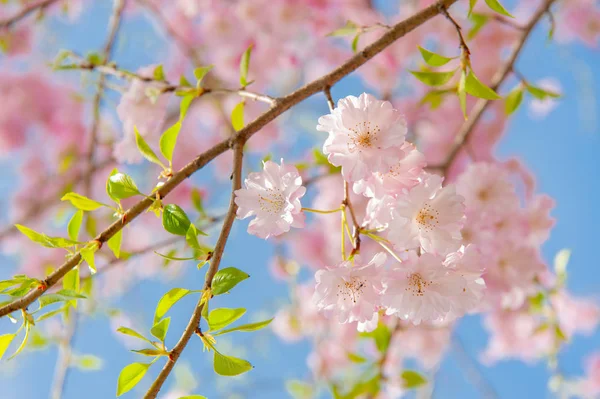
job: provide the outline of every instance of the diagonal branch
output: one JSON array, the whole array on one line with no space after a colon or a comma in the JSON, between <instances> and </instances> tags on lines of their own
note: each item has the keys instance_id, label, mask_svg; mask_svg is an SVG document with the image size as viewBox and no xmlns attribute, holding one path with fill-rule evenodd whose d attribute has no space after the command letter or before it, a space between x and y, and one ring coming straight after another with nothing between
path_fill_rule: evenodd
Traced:
<instances>
[{"instance_id":1,"label":"diagonal branch","mask_svg":"<svg viewBox=\"0 0 600 399\"><path fill-rule=\"evenodd\" d=\"M32 13L38 10L42 11L58 1L59 0L42 0L28 5L23 8L14 15L4 20L0 21L0 29L7 29L12 27L12 26Z\"/></svg>"},{"instance_id":2,"label":"diagonal branch","mask_svg":"<svg viewBox=\"0 0 600 399\"><path fill-rule=\"evenodd\" d=\"M523 28L518 40L514 48L506 61L497 72L493 78L490 86L495 92L508 77L512 70L532 31L542 17L549 11L551 6L557 0L544 0L543 4L538 8L529 21ZM468 142L469 138L477 123L490 104L490 100L483 99L479 99L473 108L468 120L462 126L455 138L453 146L441 168L447 170L453 163L463 146Z\"/></svg>"},{"instance_id":3,"label":"diagonal branch","mask_svg":"<svg viewBox=\"0 0 600 399\"><path fill-rule=\"evenodd\" d=\"M397 40L439 14L440 5L448 7L459 0L437 0L439 1L406 19L398 23L378 39L334 70L328 74L300 88L288 95L277 100L274 105L231 137L217 144L197 157L172 176L156 193L161 199L166 196L187 178L202 168L216 157L230 149L238 142L245 142L267 124L295 105L333 85L357 69ZM0 308L0 317L5 316L18 309L24 309L38 298L52 286L59 282L66 273L78 265L83 260L79 251L61 265L45 279L41 281L40 285L23 296L5 305ZM122 218L113 223L94 239L101 245L150 207L155 200L151 198L144 198L126 211Z\"/></svg>"},{"instance_id":4,"label":"diagonal branch","mask_svg":"<svg viewBox=\"0 0 600 399\"><path fill-rule=\"evenodd\" d=\"M223 254L236 214L238 207L235 202L235 191L241 188L241 181L244 140L234 142L234 162L232 178L232 188L229 208L225 217L222 229L216 244L205 279L203 291L209 290L213 279L219 268ZM202 311L205 305L204 298L204 294L200 299L181 337L169 354L168 360L158 376L146 393L143 399L154 399L158 394L162 386L168 377L181 354L194 333L199 330Z\"/></svg>"}]
</instances>

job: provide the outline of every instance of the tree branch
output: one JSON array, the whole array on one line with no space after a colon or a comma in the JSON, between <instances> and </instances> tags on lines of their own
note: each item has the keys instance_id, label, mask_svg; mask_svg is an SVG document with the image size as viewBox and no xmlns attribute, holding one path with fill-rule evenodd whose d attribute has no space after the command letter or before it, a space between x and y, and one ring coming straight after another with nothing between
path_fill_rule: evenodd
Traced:
<instances>
[{"instance_id":1,"label":"tree branch","mask_svg":"<svg viewBox=\"0 0 600 399\"><path fill-rule=\"evenodd\" d=\"M58 1L59 0L43 0L38 2L32 3L26 6L19 11L14 15L4 20L0 21L0 29L7 29L12 27L16 23L25 18L30 14L38 10L42 11Z\"/></svg>"},{"instance_id":2,"label":"tree branch","mask_svg":"<svg viewBox=\"0 0 600 399\"><path fill-rule=\"evenodd\" d=\"M439 0L439 1L397 24L378 39L337 68L328 74L300 88L288 95L279 99L276 104L229 138L217 144L197 157L172 176L157 192L162 199L187 178L218 156L233 147L235 142L245 142L264 126L295 105L333 85L365 63L397 40L439 14L440 4L448 7L459 0ZM38 288L33 289L22 297L0 307L0 318L16 310L25 308L32 303L51 287L61 280L63 276L81 262L81 254L78 252L43 280ZM125 212L123 217L113 223L96 237L95 241L101 244L105 242L146 210L155 201L151 198L144 198Z\"/></svg>"},{"instance_id":3,"label":"tree branch","mask_svg":"<svg viewBox=\"0 0 600 399\"><path fill-rule=\"evenodd\" d=\"M219 268L223 254L236 214L238 208L235 202L235 191L241 188L241 181L244 140L234 142L234 162L232 180L232 188L229 208L225 217L222 229L216 244L205 279L203 291L209 290L213 279ZM187 326L179 340L169 354L168 360L156 379L146 393L143 399L154 399L158 394L162 386L168 377L181 354L189 341L196 331L198 331L202 313L205 303L202 296L189 321Z\"/></svg>"},{"instance_id":4,"label":"tree branch","mask_svg":"<svg viewBox=\"0 0 600 399\"><path fill-rule=\"evenodd\" d=\"M490 87L496 92L502 83L506 80L513 68L529 36L536 25L556 0L544 0L543 4L536 11L527 24L523 28L522 32L513 50L507 60L497 72L493 78ZM462 126L456 136L451 150L446 160L440 168L447 170L453 163L463 146L468 140L477 123L482 116L484 112L490 104L490 100L483 99L479 99L473 108L468 120Z\"/></svg>"}]
</instances>

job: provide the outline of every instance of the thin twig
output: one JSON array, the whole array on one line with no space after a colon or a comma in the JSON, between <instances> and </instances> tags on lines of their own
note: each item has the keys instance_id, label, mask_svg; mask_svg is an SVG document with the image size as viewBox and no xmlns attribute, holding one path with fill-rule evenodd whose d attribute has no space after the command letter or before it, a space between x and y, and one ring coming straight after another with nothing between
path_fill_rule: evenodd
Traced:
<instances>
[{"instance_id":1,"label":"thin twig","mask_svg":"<svg viewBox=\"0 0 600 399\"><path fill-rule=\"evenodd\" d=\"M223 254L236 214L238 208L235 202L235 191L241 188L241 182L244 140L234 142L234 161L232 181L232 188L229 208L225 217L222 229L216 244L205 279L203 291L209 290L213 279L219 268ZM168 360L159 374L145 395L143 399L152 399L156 398L162 386L168 377L179 357L193 335L199 328L202 311L205 305L202 296L190 319L188 324L178 342L169 353Z\"/></svg>"},{"instance_id":2,"label":"thin twig","mask_svg":"<svg viewBox=\"0 0 600 399\"><path fill-rule=\"evenodd\" d=\"M40 12L47 8L59 0L43 0L38 2L29 4L23 8L14 15L4 20L0 21L0 29L6 29L11 28L15 24L25 18L32 13L39 10Z\"/></svg>"},{"instance_id":3,"label":"thin twig","mask_svg":"<svg viewBox=\"0 0 600 399\"><path fill-rule=\"evenodd\" d=\"M356 216L353 206L350 199L348 182L344 180L344 198L342 202L344 209L342 212L345 212L346 207L350 212L351 218L353 225L353 249L351 253L351 256L358 254L360 251L361 241L360 237L361 227Z\"/></svg>"},{"instance_id":4,"label":"thin twig","mask_svg":"<svg viewBox=\"0 0 600 399\"><path fill-rule=\"evenodd\" d=\"M245 142L267 124L292 107L313 95L336 83L351 73L399 39L439 14L439 4L450 6L459 0L439 0L439 1L397 24L378 39L331 72L283 97L273 106L228 139L222 141L198 156L176 173L162 186L156 192L159 197L163 198L195 172L201 169L219 155L229 150L237 142ZM38 287L33 289L22 297L16 299L0 308L0 318L16 310L25 308L32 303L51 287L61 280L67 273L81 262L81 253L77 252L42 281ZM120 219L114 222L97 236L94 241L102 244L123 228L153 204L154 199L146 197L127 210Z\"/></svg>"},{"instance_id":5,"label":"thin twig","mask_svg":"<svg viewBox=\"0 0 600 399\"><path fill-rule=\"evenodd\" d=\"M495 399L499 397L492 385L487 381L480 371L476 362L467 351L460 337L456 334L454 334L452 340L452 350L456 353L458 361L463 369L465 370L468 381L474 386L475 386L480 393L482 398L489 399Z\"/></svg>"},{"instance_id":6,"label":"thin twig","mask_svg":"<svg viewBox=\"0 0 600 399\"><path fill-rule=\"evenodd\" d=\"M75 310L69 317L66 323L66 330L58 345L58 354L50 395L50 399L62 399L66 385L68 373L71 366L72 356L72 342L74 338L76 330L78 316Z\"/></svg>"},{"instance_id":7,"label":"thin twig","mask_svg":"<svg viewBox=\"0 0 600 399\"><path fill-rule=\"evenodd\" d=\"M324 94L325 94L330 111L333 111L335 107L335 103L332 97L331 92L331 88L330 86L326 86L323 90Z\"/></svg>"},{"instance_id":8,"label":"thin twig","mask_svg":"<svg viewBox=\"0 0 600 399\"><path fill-rule=\"evenodd\" d=\"M512 70L527 40L535 26L556 0L545 0L542 5L538 8L525 27L508 59L497 72L493 78L490 87L496 92L500 86L506 79ZM479 99L473 108L468 120L462 126L455 138L452 148L442 167L445 171L450 167L460 151L462 147L468 140L477 123L489 105L491 100L483 99Z\"/></svg>"},{"instance_id":9,"label":"thin twig","mask_svg":"<svg viewBox=\"0 0 600 399\"><path fill-rule=\"evenodd\" d=\"M450 14L445 6L441 5L440 10L441 14L445 16L445 18L449 20L454 26L458 36L459 37L460 47L463 53L463 57L465 57L468 61L470 58L470 51L462 33L462 28Z\"/></svg>"}]
</instances>

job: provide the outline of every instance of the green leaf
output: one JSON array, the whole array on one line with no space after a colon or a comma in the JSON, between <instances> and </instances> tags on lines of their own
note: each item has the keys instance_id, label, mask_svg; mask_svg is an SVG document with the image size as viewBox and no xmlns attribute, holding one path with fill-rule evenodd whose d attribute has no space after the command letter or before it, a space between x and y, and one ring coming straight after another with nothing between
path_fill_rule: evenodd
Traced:
<instances>
[{"instance_id":1,"label":"green leaf","mask_svg":"<svg viewBox=\"0 0 600 399\"><path fill-rule=\"evenodd\" d=\"M124 327L118 327L117 332L137 338L149 343L152 344L150 340L134 330L130 328Z\"/></svg>"},{"instance_id":2,"label":"green leaf","mask_svg":"<svg viewBox=\"0 0 600 399\"><path fill-rule=\"evenodd\" d=\"M457 89L457 93L459 100L460 106L464 116L465 120L467 119L466 100L466 83L467 75L465 70L461 71L461 76Z\"/></svg>"},{"instance_id":3,"label":"green leaf","mask_svg":"<svg viewBox=\"0 0 600 399\"><path fill-rule=\"evenodd\" d=\"M259 322L246 324L217 332L218 333L212 334L215 336L221 335L236 331L245 332L251 332L259 330L267 326L272 322L273 318L267 320Z\"/></svg>"},{"instance_id":4,"label":"green leaf","mask_svg":"<svg viewBox=\"0 0 600 399\"><path fill-rule=\"evenodd\" d=\"M93 211L97 209L106 205L96 201L88 198L84 196L73 192L69 192L62 197L60 201L65 201L67 200L71 202L73 206L80 210L87 211Z\"/></svg>"},{"instance_id":5,"label":"green leaf","mask_svg":"<svg viewBox=\"0 0 600 399\"><path fill-rule=\"evenodd\" d=\"M445 95L449 93L447 90L433 90L427 92L420 101L420 105L429 104L432 110L439 108L443 101Z\"/></svg>"},{"instance_id":6,"label":"green leaf","mask_svg":"<svg viewBox=\"0 0 600 399\"><path fill-rule=\"evenodd\" d=\"M229 291L233 288L240 282L250 277L248 274L234 267L229 267L220 270L216 273L212 281L211 287L213 295L219 295Z\"/></svg>"},{"instance_id":7,"label":"green leaf","mask_svg":"<svg viewBox=\"0 0 600 399\"><path fill-rule=\"evenodd\" d=\"M567 337L561 328L557 323L555 326L555 333L557 338L562 341L568 341L568 339Z\"/></svg>"},{"instance_id":8,"label":"green leaf","mask_svg":"<svg viewBox=\"0 0 600 399\"><path fill-rule=\"evenodd\" d=\"M1 360L3 356L13 340L16 336L16 334L6 334L0 336L0 358Z\"/></svg>"},{"instance_id":9,"label":"green leaf","mask_svg":"<svg viewBox=\"0 0 600 399\"><path fill-rule=\"evenodd\" d=\"M112 236L108 241L107 243L109 248L112 251L116 258L120 258L122 240L123 230L120 230Z\"/></svg>"},{"instance_id":10,"label":"green leaf","mask_svg":"<svg viewBox=\"0 0 600 399\"><path fill-rule=\"evenodd\" d=\"M240 83L242 87L246 87L249 83L247 79L248 78L248 74L250 58L253 47L253 45L250 45L245 51L242 56L240 62Z\"/></svg>"},{"instance_id":11,"label":"green leaf","mask_svg":"<svg viewBox=\"0 0 600 399\"><path fill-rule=\"evenodd\" d=\"M360 33L357 33L353 39L351 43L351 48L353 52L357 52L359 40L361 35Z\"/></svg>"},{"instance_id":12,"label":"green leaf","mask_svg":"<svg viewBox=\"0 0 600 399\"><path fill-rule=\"evenodd\" d=\"M452 60L457 58L455 57L450 58L432 52L423 48L419 46L419 50L425 62L429 65L433 67L439 67L445 65Z\"/></svg>"},{"instance_id":13,"label":"green leaf","mask_svg":"<svg viewBox=\"0 0 600 399\"><path fill-rule=\"evenodd\" d=\"M133 350L131 351L145 356L159 356L168 355L165 351L153 348L144 348L146 349L137 350Z\"/></svg>"},{"instance_id":14,"label":"green leaf","mask_svg":"<svg viewBox=\"0 0 600 399\"><path fill-rule=\"evenodd\" d=\"M565 275L566 273L568 263L570 259L571 253L571 249L562 249L555 255L554 262L554 269L557 275Z\"/></svg>"},{"instance_id":15,"label":"green leaf","mask_svg":"<svg viewBox=\"0 0 600 399\"><path fill-rule=\"evenodd\" d=\"M522 102L523 98L523 86L519 84L505 97L505 112L507 116L515 112Z\"/></svg>"},{"instance_id":16,"label":"green leaf","mask_svg":"<svg viewBox=\"0 0 600 399\"><path fill-rule=\"evenodd\" d=\"M69 305L65 305L65 307L62 307L58 309L53 310L42 315L35 320L36 323L38 323L49 318L54 316L57 314L64 312L66 308Z\"/></svg>"},{"instance_id":17,"label":"green leaf","mask_svg":"<svg viewBox=\"0 0 600 399\"><path fill-rule=\"evenodd\" d=\"M63 279L63 289L68 291L79 292L80 288L79 268L77 267L68 272Z\"/></svg>"},{"instance_id":18,"label":"green leaf","mask_svg":"<svg viewBox=\"0 0 600 399\"><path fill-rule=\"evenodd\" d=\"M482 14L471 14L470 18L472 19L473 25L467 35L467 39L469 40L473 39L482 28L486 25L489 20L490 17L486 15Z\"/></svg>"},{"instance_id":19,"label":"green leaf","mask_svg":"<svg viewBox=\"0 0 600 399\"><path fill-rule=\"evenodd\" d=\"M202 216L206 215L203 205L203 201L201 193L197 188L193 188L191 194L191 200L194 207Z\"/></svg>"},{"instance_id":20,"label":"green leaf","mask_svg":"<svg viewBox=\"0 0 600 399\"><path fill-rule=\"evenodd\" d=\"M154 68L153 75L154 80L160 81L164 81L165 79L165 75L163 67L163 65L161 64Z\"/></svg>"},{"instance_id":21,"label":"green leaf","mask_svg":"<svg viewBox=\"0 0 600 399\"><path fill-rule=\"evenodd\" d=\"M203 251L202 250L198 241L197 236L197 232L195 226L191 223L186 234L186 241L190 247L199 251Z\"/></svg>"},{"instance_id":22,"label":"green leaf","mask_svg":"<svg viewBox=\"0 0 600 399\"><path fill-rule=\"evenodd\" d=\"M169 328L171 318L167 316L167 318L161 320L152 327L150 331L152 335L158 339L162 342L164 342L167 333Z\"/></svg>"},{"instance_id":23,"label":"green leaf","mask_svg":"<svg viewBox=\"0 0 600 399\"><path fill-rule=\"evenodd\" d=\"M128 175L117 171L115 168L116 173L111 173L111 174L107 182L107 190L108 194L111 198L117 202L122 199L129 198L136 195L141 195L141 194L132 178Z\"/></svg>"},{"instance_id":24,"label":"green leaf","mask_svg":"<svg viewBox=\"0 0 600 399\"><path fill-rule=\"evenodd\" d=\"M406 370L402 372L401 377L403 381L403 387L409 389L417 388L427 383L427 380L419 373L415 371L411 370Z\"/></svg>"},{"instance_id":25,"label":"green leaf","mask_svg":"<svg viewBox=\"0 0 600 399\"><path fill-rule=\"evenodd\" d=\"M59 237L50 237L42 233L37 232L23 225L15 224L18 230L32 241L40 244L45 247L52 248L65 248L73 246L78 242L67 239Z\"/></svg>"},{"instance_id":26,"label":"green leaf","mask_svg":"<svg viewBox=\"0 0 600 399\"><path fill-rule=\"evenodd\" d=\"M365 333L360 333L360 336L365 337L370 337L374 339L377 348L382 354L386 351L389 346L391 338L391 333L388 327L384 324L380 322L375 330L371 332Z\"/></svg>"},{"instance_id":27,"label":"green leaf","mask_svg":"<svg viewBox=\"0 0 600 399\"><path fill-rule=\"evenodd\" d=\"M239 103L233 108L233 109L231 113L231 120L233 128L237 131L241 130L244 126L244 114L245 102L243 101Z\"/></svg>"},{"instance_id":28,"label":"green leaf","mask_svg":"<svg viewBox=\"0 0 600 399\"><path fill-rule=\"evenodd\" d=\"M295 399L309 399L313 398L314 394L313 386L305 382L296 380L290 380L285 382L285 386L288 393Z\"/></svg>"},{"instance_id":29,"label":"green leaf","mask_svg":"<svg viewBox=\"0 0 600 399\"><path fill-rule=\"evenodd\" d=\"M135 138L137 147L140 152L144 158L154 163L159 165L164 168L165 167L156 154L152 149L147 143L136 127L134 125Z\"/></svg>"},{"instance_id":30,"label":"green leaf","mask_svg":"<svg viewBox=\"0 0 600 399\"><path fill-rule=\"evenodd\" d=\"M348 20L344 26L326 35L333 37L346 36L354 34L358 31L359 27L358 25L353 22L349 20Z\"/></svg>"},{"instance_id":31,"label":"green leaf","mask_svg":"<svg viewBox=\"0 0 600 399\"><path fill-rule=\"evenodd\" d=\"M473 72L470 72L466 78L465 87L466 92L473 96L480 98L491 100L496 100L501 98L496 92L484 84L477 78Z\"/></svg>"},{"instance_id":32,"label":"green leaf","mask_svg":"<svg viewBox=\"0 0 600 399\"><path fill-rule=\"evenodd\" d=\"M477 2L477 0L469 0L469 11L468 15L471 15L474 8Z\"/></svg>"},{"instance_id":33,"label":"green leaf","mask_svg":"<svg viewBox=\"0 0 600 399\"><path fill-rule=\"evenodd\" d=\"M192 102L196 95L190 94L182 97L180 105L180 117L178 121L164 132L161 137L159 144L160 150L164 157L171 163L174 150L176 145L177 139L183 123L183 121Z\"/></svg>"},{"instance_id":34,"label":"green leaf","mask_svg":"<svg viewBox=\"0 0 600 399\"><path fill-rule=\"evenodd\" d=\"M68 234L71 240L76 241L78 240L79 233L83 219L83 210L77 210L71 218L68 224L67 231L68 229Z\"/></svg>"},{"instance_id":35,"label":"green leaf","mask_svg":"<svg viewBox=\"0 0 600 399\"><path fill-rule=\"evenodd\" d=\"M73 290L67 289L62 289L55 293L66 298L73 299L73 298L86 299L86 296L79 293Z\"/></svg>"},{"instance_id":36,"label":"green leaf","mask_svg":"<svg viewBox=\"0 0 600 399\"><path fill-rule=\"evenodd\" d=\"M443 85L449 81L455 74L456 70L454 70L447 72L433 72L429 71L425 72L415 71L410 71L410 73L423 83L432 86L439 86Z\"/></svg>"},{"instance_id":37,"label":"green leaf","mask_svg":"<svg viewBox=\"0 0 600 399\"><path fill-rule=\"evenodd\" d=\"M363 363L367 361L368 360L364 357L354 353L348 353L348 359L353 362L356 363Z\"/></svg>"},{"instance_id":38,"label":"green leaf","mask_svg":"<svg viewBox=\"0 0 600 399\"><path fill-rule=\"evenodd\" d=\"M58 294L47 294L42 296L38 299L39 305L39 309L41 309L49 305L59 302L65 301L68 299Z\"/></svg>"},{"instance_id":39,"label":"green leaf","mask_svg":"<svg viewBox=\"0 0 600 399\"><path fill-rule=\"evenodd\" d=\"M248 361L241 359L229 356L223 355L215 350L214 353L214 371L218 374L224 376L234 376L250 371L253 367Z\"/></svg>"},{"instance_id":40,"label":"green leaf","mask_svg":"<svg viewBox=\"0 0 600 399\"><path fill-rule=\"evenodd\" d=\"M527 84L526 87L527 91L536 98L540 100L544 100L548 98L560 98L561 96L560 94L534 86Z\"/></svg>"},{"instance_id":41,"label":"green leaf","mask_svg":"<svg viewBox=\"0 0 600 399\"><path fill-rule=\"evenodd\" d=\"M96 356L87 354L85 355L76 356L73 362L74 365L78 368L85 371L94 370L100 370L103 365L103 360Z\"/></svg>"},{"instance_id":42,"label":"green leaf","mask_svg":"<svg viewBox=\"0 0 600 399\"><path fill-rule=\"evenodd\" d=\"M209 315L208 322L211 331L217 330L221 329L234 322L244 315L246 313L246 309L242 308L237 308L233 309L229 308L219 308L211 311Z\"/></svg>"},{"instance_id":43,"label":"green leaf","mask_svg":"<svg viewBox=\"0 0 600 399\"><path fill-rule=\"evenodd\" d=\"M25 324L25 334L23 339L20 345L12 356L7 359L10 360L17 356L25 347L28 341L31 328L31 324L30 323L26 321Z\"/></svg>"},{"instance_id":44,"label":"green leaf","mask_svg":"<svg viewBox=\"0 0 600 399\"><path fill-rule=\"evenodd\" d=\"M546 298L543 292L539 292L534 296L528 298L532 313L538 313L542 311L543 310L543 306L545 302L545 298Z\"/></svg>"},{"instance_id":45,"label":"green leaf","mask_svg":"<svg viewBox=\"0 0 600 399\"><path fill-rule=\"evenodd\" d=\"M194 76L196 77L197 81L197 87L199 88L201 87L201 83L203 79L206 75L213 67L213 64L208 66L201 67L194 69Z\"/></svg>"},{"instance_id":46,"label":"green leaf","mask_svg":"<svg viewBox=\"0 0 600 399\"><path fill-rule=\"evenodd\" d=\"M97 270L95 264L95 253L98 249L98 245L97 242L92 242L92 244L87 246L80 251L81 256L85 261L87 263L91 273L94 274L98 271Z\"/></svg>"},{"instance_id":47,"label":"green leaf","mask_svg":"<svg viewBox=\"0 0 600 399\"><path fill-rule=\"evenodd\" d=\"M489 8L502 15L512 18L514 18L514 16L510 14L498 0L485 0L485 1Z\"/></svg>"},{"instance_id":48,"label":"green leaf","mask_svg":"<svg viewBox=\"0 0 600 399\"><path fill-rule=\"evenodd\" d=\"M175 257L168 254L162 254L158 252L154 251L154 253L166 259L173 261L181 261L194 260L197 258L193 256L191 257Z\"/></svg>"},{"instance_id":49,"label":"green leaf","mask_svg":"<svg viewBox=\"0 0 600 399\"><path fill-rule=\"evenodd\" d=\"M174 304L184 297L190 293L190 290L182 288L174 288L169 290L166 294L162 296L157 305L155 312L154 319L154 323L158 322L169 310Z\"/></svg>"},{"instance_id":50,"label":"green leaf","mask_svg":"<svg viewBox=\"0 0 600 399\"><path fill-rule=\"evenodd\" d=\"M151 364L149 363L132 363L123 368L120 373L118 380L117 391L117 396L120 396L125 393L129 391L133 388L139 383L146 373Z\"/></svg>"},{"instance_id":51,"label":"green leaf","mask_svg":"<svg viewBox=\"0 0 600 399\"><path fill-rule=\"evenodd\" d=\"M165 230L170 233L175 235L186 236L187 232L190 227L191 223L188 217L184 211L178 205L174 204L169 204L164 207L162 219L162 223Z\"/></svg>"}]
</instances>

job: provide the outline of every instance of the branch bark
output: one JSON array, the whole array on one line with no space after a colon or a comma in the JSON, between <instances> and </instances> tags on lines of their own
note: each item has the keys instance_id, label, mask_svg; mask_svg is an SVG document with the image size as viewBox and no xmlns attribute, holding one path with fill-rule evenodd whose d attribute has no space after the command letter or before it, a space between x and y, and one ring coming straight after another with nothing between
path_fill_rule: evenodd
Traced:
<instances>
[{"instance_id":1,"label":"branch bark","mask_svg":"<svg viewBox=\"0 0 600 399\"><path fill-rule=\"evenodd\" d=\"M11 28L15 24L37 10L43 10L55 3L59 0L43 0L26 6L19 11L14 15L4 20L0 21L0 29L6 29Z\"/></svg>"},{"instance_id":2,"label":"branch bark","mask_svg":"<svg viewBox=\"0 0 600 399\"><path fill-rule=\"evenodd\" d=\"M357 69L397 40L439 14L441 6L448 7L459 0L440 0L394 26L377 40L356 54L343 64L328 74L298 89L290 94L275 101L275 105L247 125L231 137L217 144L197 157L172 176L157 192L160 198L164 198L175 188L191 175L202 168L216 157L230 149L238 142L245 142L267 124L295 105L333 85ZM38 288L33 289L22 297L0 307L0 318L18 309L24 309L38 298L52 286L61 280L66 273L78 265L82 259L79 251L42 281ZM113 223L96 237L95 241L102 244L150 207L153 202L153 198L144 198L126 211L123 217Z\"/></svg>"},{"instance_id":3,"label":"branch bark","mask_svg":"<svg viewBox=\"0 0 600 399\"><path fill-rule=\"evenodd\" d=\"M241 182L244 140L234 142L234 162L232 180L232 188L229 207L224 221L223 226L215 247L205 279L203 291L210 289L213 279L219 268L223 254L236 214L238 208L235 202L235 191L241 188ZM201 297L189 321L187 326L179 340L170 353L167 361L160 373L147 392L143 399L154 399L158 394L162 386L168 377L182 352L193 335L198 330L204 305Z\"/></svg>"}]
</instances>

